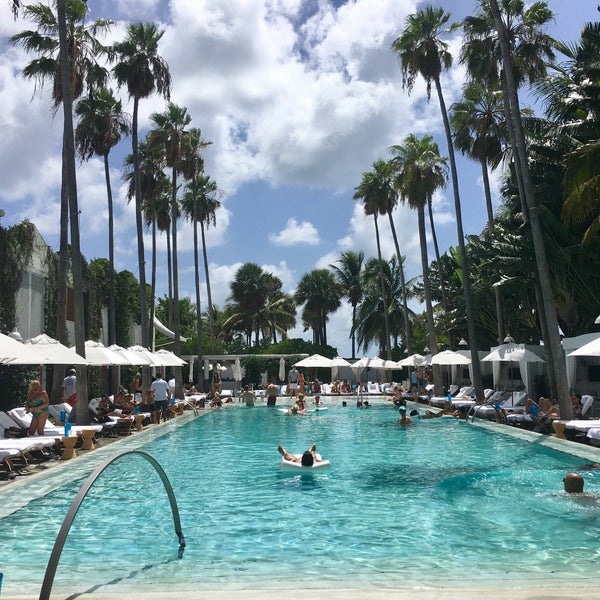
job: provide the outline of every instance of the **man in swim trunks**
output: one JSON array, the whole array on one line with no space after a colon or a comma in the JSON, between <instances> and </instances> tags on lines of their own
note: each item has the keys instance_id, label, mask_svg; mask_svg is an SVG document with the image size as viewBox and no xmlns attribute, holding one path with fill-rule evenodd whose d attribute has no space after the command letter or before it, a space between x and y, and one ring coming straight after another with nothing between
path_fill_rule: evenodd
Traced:
<instances>
[{"instance_id":1,"label":"man in swim trunks","mask_svg":"<svg viewBox=\"0 0 600 600\"><path fill-rule=\"evenodd\" d=\"M278 445L278 452L282 455L284 459L290 462L295 462L299 463L303 466L311 466L317 462L322 462L316 454L316 446L314 443L308 450L303 453L302 457L298 457L286 451L282 445Z\"/></svg>"}]
</instances>

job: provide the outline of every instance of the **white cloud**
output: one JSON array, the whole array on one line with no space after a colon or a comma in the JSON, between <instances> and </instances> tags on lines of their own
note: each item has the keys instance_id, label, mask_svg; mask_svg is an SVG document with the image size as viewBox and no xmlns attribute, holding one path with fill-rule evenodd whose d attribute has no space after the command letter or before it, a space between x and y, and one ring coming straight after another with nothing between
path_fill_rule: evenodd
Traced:
<instances>
[{"instance_id":1,"label":"white cloud","mask_svg":"<svg viewBox=\"0 0 600 600\"><path fill-rule=\"evenodd\" d=\"M287 222L286 227L277 234L269 234L269 241L277 246L293 246L301 244L314 246L319 244L319 233L312 223L304 221L299 223L295 218L290 218Z\"/></svg>"}]
</instances>

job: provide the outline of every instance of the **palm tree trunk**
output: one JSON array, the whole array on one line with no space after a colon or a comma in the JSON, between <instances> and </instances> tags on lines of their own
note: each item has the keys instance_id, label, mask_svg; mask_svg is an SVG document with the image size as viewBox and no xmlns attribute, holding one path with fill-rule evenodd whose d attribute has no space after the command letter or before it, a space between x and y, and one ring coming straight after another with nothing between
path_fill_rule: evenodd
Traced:
<instances>
[{"instance_id":1,"label":"palm tree trunk","mask_svg":"<svg viewBox=\"0 0 600 600\"><path fill-rule=\"evenodd\" d=\"M61 79L63 94L64 132L63 138L67 163L67 185L69 200L70 224L72 259L72 273L74 296L75 320L75 347L78 354L85 357L85 325L81 255L80 248L79 215L77 196L74 135L73 126L72 101L70 86L70 66L68 56L68 47L65 6L65 0L57 0L57 10L59 33ZM83 366L77 369L77 424L89 425L88 386L87 367Z\"/></svg>"},{"instance_id":2,"label":"palm tree trunk","mask_svg":"<svg viewBox=\"0 0 600 600\"><path fill-rule=\"evenodd\" d=\"M390 335L389 319L385 287L383 270L381 262L382 261L379 230L378 225L377 212L373 212L376 234L376 239L379 264L378 262L382 296L382 300L384 316L385 337L386 341L386 356L387 360L391 360Z\"/></svg>"},{"instance_id":3,"label":"palm tree trunk","mask_svg":"<svg viewBox=\"0 0 600 600\"><path fill-rule=\"evenodd\" d=\"M353 303L352 308L352 328L351 335L352 355L352 359L355 359L356 333L355 329L357 305Z\"/></svg>"},{"instance_id":4,"label":"palm tree trunk","mask_svg":"<svg viewBox=\"0 0 600 600\"><path fill-rule=\"evenodd\" d=\"M422 271L425 299L429 349L433 355L437 353L437 342L431 297L431 292L429 278L429 267L425 226L425 221L424 206L420 205L417 210L421 257ZM441 386L440 370L438 365L433 365L439 369L433 369L435 391L436 395L440 395L442 391Z\"/></svg>"},{"instance_id":5,"label":"palm tree trunk","mask_svg":"<svg viewBox=\"0 0 600 600\"><path fill-rule=\"evenodd\" d=\"M391 211L388 211L388 215L396 252L400 273L400 279L402 294L402 307L404 320L406 345L409 356L412 354L412 339L407 301L406 283L402 256L400 250L395 227L393 220ZM354 312L353 314L353 324L354 322ZM353 358L354 356L354 347L353 349Z\"/></svg>"},{"instance_id":6,"label":"palm tree trunk","mask_svg":"<svg viewBox=\"0 0 600 600\"><path fill-rule=\"evenodd\" d=\"M108 310L108 345L116 344L116 323L115 292L114 240L114 219L113 200L108 155L107 153L103 158L104 162L105 179L107 192L108 220L108 240L109 262L109 287ZM118 386L118 367L112 367L109 370L110 390L116 393Z\"/></svg>"},{"instance_id":7,"label":"palm tree trunk","mask_svg":"<svg viewBox=\"0 0 600 600\"><path fill-rule=\"evenodd\" d=\"M192 217L193 221L194 262L195 272L196 314L197 351L198 365L198 370L201 371L203 363L202 354L202 317L201 304L200 281L199 259L198 230L198 219L197 200L194 196L193 207L193 213ZM200 383L201 378L197 379Z\"/></svg>"},{"instance_id":8,"label":"palm tree trunk","mask_svg":"<svg viewBox=\"0 0 600 600\"><path fill-rule=\"evenodd\" d=\"M462 222L462 215L456 163L451 131L446 107L439 77L435 77L435 84L446 135L450 165L454 200L458 242L460 253L460 260L462 272L462 278L469 342L472 363L473 385L477 399L483 399L483 388L475 323L475 314L471 286L470 271L468 257L466 252L465 239Z\"/></svg>"},{"instance_id":9,"label":"palm tree trunk","mask_svg":"<svg viewBox=\"0 0 600 600\"><path fill-rule=\"evenodd\" d=\"M156 277L157 255L157 227L156 218L152 218L152 242L151 275L151 285L150 304L149 308L150 310L149 323L150 327L149 334L149 340L151 340L151 350L154 351L154 334L155 330L154 325L155 309L156 287Z\"/></svg>"},{"instance_id":10,"label":"palm tree trunk","mask_svg":"<svg viewBox=\"0 0 600 600\"><path fill-rule=\"evenodd\" d=\"M172 236L173 286L173 318L174 344L173 348L176 355L180 357L181 351L180 324L179 303L178 274L178 256L177 233L177 172L175 167L173 167L172 174L171 218ZM177 398L183 398L181 367L173 367L176 385L175 390L175 394Z\"/></svg>"},{"instance_id":11,"label":"palm tree trunk","mask_svg":"<svg viewBox=\"0 0 600 600\"><path fill-rule=\"evenodd\" d=\"M493 232L494 222L488 167L486 160L482 159L480 162L484 187L484 194L488 220L487 226L490 236ZM498 343L502 343L502 341L506 335L503 310L502 296L500 286L496 285L494 288L495 301L497 324Z\"/></svg>"},{"instance_id":12,"label":"palm tree trunk","mask_svg":"<svg viewBox=\"0 0 600 600\"><path fill-rule=\"evenodd\" d=\"M62 156L61 205L60 216L60 242L57 278L56 336L59 341L64 344L69 344L66 324L67 308L67 284L69 264L69 242L68 238L69 222L69 205L67 182L67 163L65 153L65 145L63 139ZM63 365L54 365L53 372L51 399L52 403L61 403L62 383L65 375Z\"/></svg>"},{"instance_id":13,"label":"palm tree trunk","mask_svg":"<svg viewBox=\"0 0 600 600\"><path fill-rule=\"evenodd\" d=\"M142 346L149 349L149 337L148 314L146 291L145 254L144 248L141 191L141 186L139 162L138 119L139 98L134 97L132 125L132 149L134 164L134 176L136 223L139 278L140 317ZM146 367L142 367L142 386L144 390L150 389L150 370Z\"/></svg>"},{"instance_id":14,"label":"palm tree trunk","mask_svg":"<svg viewBox=\"0 0 600 600\"><path fill-rule=\"evenodd\" d=\"M515 128L516 144L514 151L518 159L517 164L521 172L535 255L544 313L548 330L548 337L544 340L550 349L551 361L556 383L561 416L564 419L572 418L572 405L570 399L567 380L565 358L560 339L554 292L552 287L540 219L537 210L537 204L527 162L527 150L522 126L517 88L514 79L510 49L500 11L496 0L490 0L490 9L493 15L501 46L508 96L505 100L508 104Z\"/></svg>"},{"instance_id":15,"label":"palm tree trunk","mask_svg":"<svg viewBox=\"0 0 600 600\"><path fill-rule=\"evenodd\" d=\"M207 251L205 234L204 223L201 223L201 230L203 254L207 291L207 292L209 327L209 331L211 347L211 353L215 354L216 350L214 328L214 322L212 298L210 281L210 277L208 265Z\"/></svg>"},{"instance_id":16,"label":"palm tree trunk","mask_svg":"<svg viewBox=\"0 0 600 600\"><path fill-rule=\"evenodd\" d=\"M438 244L436 231L434 221L431 195L427 199L428 214L430 227L436 260L438 267L438 277L442 298L442 306L445 314L448 314L448 301L445 286L445 282L443 270L443 266L440 259L439 245ZM448 331L448 340L450 349L454 349L453 339Z\"/></svg>"},{"instance_id":17,"label":"palm tree trunk","mask_svg":"<svg viewBox=\"0 0 600 600\"><path fill-rule=\"evenodd\" d=\"M167 240L167 259L168 281L168 320L169 328L173 331L173 287L172 283L173 279L172 270L172 251L171 234L168 227L166 232Z\"/></svg>"}]
</instances>

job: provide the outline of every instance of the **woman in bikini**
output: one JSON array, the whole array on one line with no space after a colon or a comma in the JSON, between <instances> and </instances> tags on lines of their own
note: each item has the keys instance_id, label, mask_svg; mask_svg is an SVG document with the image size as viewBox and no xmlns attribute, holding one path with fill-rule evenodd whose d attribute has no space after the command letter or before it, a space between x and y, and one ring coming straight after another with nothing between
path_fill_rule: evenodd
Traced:
<instances>
[{"instance_id":1,"label":"woman in bikini","mask_svg":"<svg viewBox=\"0 0 600 600\"><path fill-rule=\"evenodd\" d=\"M32 380L29 386L28 394L26 404L26 412L31 413L32 417L31 423L28 431L28 435L43 435L46 421L49 413L49 399L47 394L38 380Z\"/></svg>"}]
</instances>

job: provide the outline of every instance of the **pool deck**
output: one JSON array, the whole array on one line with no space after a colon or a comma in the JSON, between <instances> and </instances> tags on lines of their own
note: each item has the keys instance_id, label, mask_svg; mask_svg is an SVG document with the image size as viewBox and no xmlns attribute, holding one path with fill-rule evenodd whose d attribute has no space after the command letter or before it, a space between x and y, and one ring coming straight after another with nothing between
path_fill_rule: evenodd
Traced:
<instances>
[{"instance_id":1,"label":"pool deck","mask_svg":"<svg viewBox=\"0 0 600 600\"><path fill-rule=\"evenodd\" d=\"M313 600L323 598L330 600L384 600L388 599L435 600L532 600L597 600L600 596L600 586L592 585L586 586L585 581L575 579L571 584L563 582L564 587L543 587L531 581L520 584L514 581L490 582L473 582L473 587L457 588L376 588L353 589L351 582L347 588L330 589L326 587L320 588L318 582L313 582L312 587L304 589L254 589L151 591L136 592L122 591L113 594L106 591L93 593L51 594L52 600L247 600ZM501 426L503 433L517 437L527 438L534 443L555 448L578 456L591 462L600 462L600 449L512 427ZM4 482L0 486L0 499L8 500L14 492L27 497L25 490L37 487L33 482L44 481L50 474L45 469L57 474L64 469L70 469L78 461L52 461L40 472L32 465L32 476L19 478L11 482ZM95 451L81 453L87 460L79 461L81 466L90 459L98 458L120 448L119 439L124 441L132 438L117 438L113 446L113 440L104 440ZM165 435L173 424L166 423L148 428L138 438L140 444L144 438ZM0 592L0 600L37 600L40 595L7 595ZM493 422L483 422L478 425L495 429L500 426ZM375 403L387 403L387 398L368 398ZM12 512L3 506L0 512ZM468 573L464 573L464 579L468 581ZM285 403L287 399L280 398L281 404ZM185 416L185 420L194 416L190 414ZM559 582L548 580L550 584ZM589 584L597 584L595 580Z\"/></svg>"}]
</instances>

